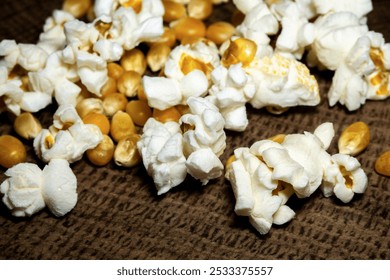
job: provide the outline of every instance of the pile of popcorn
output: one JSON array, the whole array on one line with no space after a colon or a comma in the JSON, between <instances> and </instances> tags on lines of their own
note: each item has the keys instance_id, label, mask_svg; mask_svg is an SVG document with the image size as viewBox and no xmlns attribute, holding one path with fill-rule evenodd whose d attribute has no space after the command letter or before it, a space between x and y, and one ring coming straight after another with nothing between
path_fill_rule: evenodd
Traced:
<instances>
[{"instance_id":1,"label":"pile of popcorn","mask_svg":"<svg viewBox=\"0 0 390 280\"><path fill-rule=\"evenodd\" d=\"M319 86L308 68L301 60L306 51L308 66L335 71L328 97L331 106L339 102L353 112L369 99L380 100L389 97L390 44L385 43L382 35L368 30L366 15L373 9L371 1L361 0L326 1L316 0L232 0L237 10L230 22L216 22L206 26L204 21L211 16L215 5L224 4L226 0L64 0L63 10L55 10L45 23L37 44L23 44L10 40L0 41L0 111L7 111L15 116L14 129L19 136L32 141L36 155L48 165L42 170L34 163L26 163L26 154L23 144L15 137L8 135L0 136L0 164L9 169L4 173L8 177L1 185L2 200L15 216L30 216L47 206L55 216L64 216L77 204L77 180L69 165L86 155L93 165L103 166L114 160L115 164L130 168L142 162L148 173L153 179L159 195L184 182L188 174L205 185L211 180L225 175L232 185L237 200L235 210L237 214L249 216L251 222L260 233L267 233L273 223L282 224L290 220L295 213L285 204L290 196L309 197L319 186L326 197L333 194L345 203L349 202L355 193L363 193L367 186L367 178L355 157L357 144L350 141L340 146L340 154L331 155L326 152L334 135L333 124L322 124L312 133L286 135L283 139L258 141L249 148L237 148L226 169L220 159L226 147L225 129L242 132L248 127L247 104L259 109L263 108L278 115L295 106L317 106L320 102ZM58 105L51 127L43 128L34 115L53 102ZM360 141L361 152L369 142Z\"/></svg>"}]
</instances>

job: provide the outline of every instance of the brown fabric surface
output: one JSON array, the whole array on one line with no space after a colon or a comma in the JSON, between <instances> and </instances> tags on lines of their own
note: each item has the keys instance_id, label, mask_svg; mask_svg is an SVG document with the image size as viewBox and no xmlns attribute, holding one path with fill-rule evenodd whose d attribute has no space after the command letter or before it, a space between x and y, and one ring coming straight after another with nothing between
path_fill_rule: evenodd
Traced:
<instances>
[{"instance_id":1,"label":"brown fabric surface","mask_svg":"<svg viewBox=\"0 0 390 280\"><path fill-rule=\"evenodd\" d=\"M319 106L312 108L294 108L280 116L269 115L265 110L248 109L250 124L244 133L228 133L226 150L222 158L224 163L235 148L250 145L254 142L281 133L300 133L304 131L313 131L319 124L329 121L334 123L336 135L329 150L332 154L337 152L337 140L343 128L355 121L364 121L370 126L372 141L367 149L357 157L368 175L369 187L364 195L355 196L352 202L345 205L334 198L326 198L318 191L308 199L301 200L293 199L290 204L297 216L285 226L274 226L268 235L260 236L245 217L239 217L234 212L235 199L229 182L222 177L204 186L189 178L181 185L162 196L157 196L154 185L142 166L130 170L118 168L113 164L100 168L93 167L85 158L71 165L78 180L79 199L75 208L64 218L56 218L48 211L44 210L30 218L14 218L4 205L0 202L0 259L390 259L390 202L389 178L377 174L373 169L376 158L383 152L390 149L390 100L378 102L369 101L359 110L351 113L341 106L329 107L325 96L331 81L332 73L314 71L318 78L323 98ZM61 1L26 0L20 1L2 0L0 39L12 38L20 42L36 42L45 18L51 14L52 9L61 6ZM374 11L367 17L370 29L383 33L390 42L388 0L376 0L374 4ZM0 134L13 133L10 116L1 114ZM50 124L50 114L56 108L52 106L37 116L46 125ZM29 142L24 141L29 153L29 161L38 162ZM232 6L223 6L223 16L229 16ZM0 182L4 180L4 168L0 168Z\"/></svg>"}]
</instances>

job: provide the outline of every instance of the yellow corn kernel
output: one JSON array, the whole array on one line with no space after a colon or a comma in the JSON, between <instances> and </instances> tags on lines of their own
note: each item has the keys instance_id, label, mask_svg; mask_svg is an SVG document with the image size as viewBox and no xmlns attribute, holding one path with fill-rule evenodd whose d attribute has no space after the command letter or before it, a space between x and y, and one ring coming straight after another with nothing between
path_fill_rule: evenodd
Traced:
<instances>
[{"instance_id":1,"label":"yellow corn kernel","mask_svg":"<svg viewBox=\"0 0 390 280\"><path fill-rule=\"evenodd\" d=\"M126 111L130 116L135 124L139 126L143 126L146 122L152 115L152 111L147 102L143 100L133 100L128 103L126 107Z\"/></svg>"},{"instance_id":2,"label":"yellow corn kernel","mask_svg":"<svg viewBox=\"0 0 390 280\"><path fill-rule=\"evenodd\" d=\"M206 28L205 24L201 20L189 17L185 17L171 23L171 27L173 30L177 39L181 41L183 39L187 37L196 37L200 38L205 37L206 33Z\"/></svg>"},{"instance_id":3,"label":"yellow corn kernel","mask_svg":"<svg viewBox=\"0 0 390 280\"><path fill-rule=\"evenodd\" d=\"M94 148L86 151L87 157L91 163L97 166L102 166L106 165L112 160L114 153L115 146L111 138L107 135L103 135L103 140Z\"/></svg>"},{"instance_id":4,"label":"yellow corn kernel","mask_svg":"<svg viewBox=\"0 0 390 280\"><path fill-rule=\"evenodd\" d=\"M181 115L178 110L174 107L171 107L165 110L159 110L155 108L154 107L152 116L158 121L163 123L171 121L178 122L181 117Z\"/></svg>"},{"instance_id":5,"label":"yellow corn kernel","mask_svg":"<svg viewBox=\"0 0 390 280\"><path fill-rule=\"evenodd\" d=\"M108 77L106 84L102 87L101 92L100 92L102 96L103 97L109 94L115 93L117 90L117 84L116 80L110 77Z\"/></svg>"},{"instance_id":6,"label":"yellow corn kernel","mask_svg":"<svg viewBox=\"0 0 390 280\"><path fill-rule=\"evenodd\" d=\"M209 25L206 31L206 38L207 38L216 44L219 45L228 40L232 37L235 31L235 27L231 24L227 22L221 21Z\"/></svg>"},{"instance_id":7,"label":"yellow corn kernel","mask_svg":"<svg viewBox=\"0 0 390 280\"><path fill-rule=\"evenodd\" d=\"M375 171L380 174L386 176L390 176L390 151L386 151L379 156L375 163Z\"/></svg>"},{"instance_id":8,"label":"yellow corn kernel","mask_svg":"<svg viewBox=\"0 0 390 280\"><path fill-rule=\"evenodd\" d=\"M141 162L141 157L137 148L137 143L140 139L140 135L136 134L127 137L120 140L117 145L116 150L115 148L114 159L115 163L119 166L128 167L133 167L137 165Z\"/></svg>"},{"instance_id":9,"label":"yellow corn kernel","mask_svg":"<svg viewBox=\"0 0 390 280\"><path fill-rule=\"evenodd\" d=\"M230 65L239 63L241 62L244 67L248 66L253 60L255 56L257 51L257 47L256 43L248 39L244 38L238 38L230 43L229 47L227 49L224 53L222 57L221 63L226 67L230 66Z\"/></svg>"},{"instance_id":10,"label":"yellow corn kernel","mask_svg":"<svg viewBox=\"0 0 390 280\"><path fill-rule=\"evenodd\" d=\"M142 0L119 0L120 5L126 8L131 7L136 12L134 13L139 13L142 9Z\"/></svg>"},{"instance_id":11,"label":"yellow corn kernel","mask_svg":"<svg viewBox=\"0 0 390 280\"><path fill-rule=\"evenodd\" d=\"M338 144L339 151L340 153L354 156L366 149L370 141L370 133L368 125L363 122L355 122L344 129L339 139Z\"/></svg>"},{"instance_id":12,"label":"yellow corn kernel","mask_svg":"<svg viewBox=\"0 0 390 280\"><path fill-rule=\"evenodd\" d=\"M0 137L0 165L6 168L10 168L15 165L26 161L27 155L25 147L21 141L15 137L14 137L10 135L3 135L1 136Z\"/></svg>"},{"instance_id":13,"label":"yellow corn kernel","mask_svg":"<svg viewBox=\"0 0 390 280\"><path fill-rule=\"evenodd\" d=\"M114 62L111 62L107 64L108 77L110 77L116 80L120 78L124 72L124 71L123 67L119 64Z\"/></svg>"},{"instance_id":14,"label":"yellow corn kernel","mask_svg":"<svg viewBox=\"0 0 390 280\"><path fill-rule=\"evenodd\" d=\"M230 166L236 159L237 158L233 155L231 155L226 162L225 167L226 171Z\"/></svg>"},{"instance_id":15,"label":"yellow corn kernel","mask_svg":"<svg viewBox=\"0 0 390 280\"><path fill-rule=\"evenodd\" d=\"M124 111L128 102L128 101L125 95L121 93L112 93L107 95L106 95L103 100L103 106L105 115L109 116L109 117L113 116L116 112L120 111Z\"/></svg>"},{"instance_id":16,"label":"yellow corn kernel","mask_svg":"<svg viewBox=\"0 0 390 280\"><path fill-rule=\"evenodd\" d=\"M133 97L137 94L137 90L141 84L141 80L142 78L140 74L134 71L125 71L121 77L117 80L117 87L118 91L128 97Z\"/></svg>"},{"instance_id":17,"label":"yellow corn kernel","mask_svg":"<svg viewBox=\"0 0 390 280\"><path fill-rule=\"evenodd\" d=\"M30 112L24 112L17 116L14 122L14 129L18 135L24 138L25 139L33 139L39 134L42 129L41 123L40 123L38 119L33 116Z\"/></svg>"},{"instance_id":18,"label":"yellow corn kernel","mask_svg":"<svg viewBox=\"0 0 390 280\"><path fill-rule=\"evenodd\" d=\"M119 142L121 139L125 138L134 134L136 134L136 129L132 119L131 119L130 115L125 112L121 111L118 111L112 118L111 122L110 133L112 138L115 142Z\"/></svg>"},{"instance_id":19,"label":"yellow corn kernel","mask_svg":"<svg viewBox=\"0 0 390 280\"><path fill-rule=\"evenodd\" d=\"M266 106L265 109L270 113L276 115L280 115L287 111L288 111L289 107L282 107L275 105L273 106Z\"/></svg>"},{"instance_id":20,"label":"yellow corn kernel","mask_svg":"<svg viewBox=\"0 0 390 280\"><path fill-rule=\"evenodd\" d=\"M88 11L92 5L92 0L64 0L62 9L67 12L71 14L76 18L80 18L87 14Z\"/></svg>"},{"instance_id":21,"label":"yellow corn kernel","mask_svg":"<svg viewBox=\"0 0 390 280\"><path fill-rule=\"evenodd\" d=\"M279 134L275 135L269 138L268 139L272 141L276 142L280 144L284 142L286 135L284 134Z\"/></svg>"},{"instance_id":22,"label":"yellow corn kernel","mask_svg":"<svg viewBox=\"0 0 390 280\"><path fill-rule=\"evenodd\" d=\"M127 71L134 71L142 75L145 73L147 65L144 53L140 50L136 48L133 49L125 52L121 59L120 58L120 63L124 70Z\"/></svg>"},{"instance_id":23,"label":"yellow corn kernel","mask_svg":"<svg viewBox=\"0 0 390 280\"><path fill-rule=\"evenodd\" d=\"M168 27L164 27L164 32L162 36L161 36L156 40L151 43L149 43L149 45L160 44L164 44L172 48L176 43L176 39L174 31L170 28Z\"/></svg>"},{"instance_id":24,"label":"yellow corn kernel","mask_svg":"<svg viewBox=\"0 0 390 280\"><path fill-rule=\"evenodd\" d=\"M143 88L142 83L141 83L138 88L137 92L137 96L139 100L142 100L147 102L147 97Z\"/></svg>"},{"instance_id":25,"label":"yellow corn kernel","mask_svg":"<svg viewBox=\"0 0 390 280\"><path fill-rule=\"evenodd\" d=\"M190 113L191 113L191 111L188 105L179 105L175 106L178 111L179 111L180 115L184 115Z\"/></svg>"},{"instance_id":26,"label":"yellow corn kernel","mask_svg":"<svg viewBox=\"0 0 390 280\"><path fill-rule=\"evenodd\" d=\"M150 69L154 72L161 70L164 66L168 58L171 51L170 47L164 44L153 44L149 50L146 56L146 60L148 65Z\"/></svg>"},{"instance_id":27,"label":"yellow corn kernel","mask_svg":"<svg viewBox=\"0 0 390 280\"><path fill-rule=\"evenodd\" d=\"M192 45L196 44L200 42L202 42L206 43L208 39L202 37L188 36L190 37L185 37L180 41L181 45Z\"/></svg>"},{"instance_id":28,"label":"yellow corn kernel","mask_svg":"<svg viewBox=\"0 0 390 280\"><path fill-rule=\"evenodd\" d=\"M188 55L183 53L180 58L179 64L182 72L185 75L195 70L199 70L203 72L208 78L213 69L213 66L209 63L205 63L199 60Z\"/></svg>"},{"instance_id":29,"label":"yellow corn kernel","mask_svg":"<svg viewBox=\"0 0 390 280\"><path fill-rule=\"evenodd\" d=\"M184 5L176 2L167 0L163 0L162 2L164 7L165 12L163 16L163 21L167 22L171 22L177 20L186 16L186 10Z\"/></svg>"},{"instance_id":30,"label":"yellow corn kernel","mask_svg":"<svg viewBox=\"0 0 390 280\"><path fill-rule=\"evenodd\" d=\"M198 19L203 20L207 18L212 14L213 10L213 5L211 0L191 0L188 4L187 8L189 17L192 17Z\"/></svg>"},{"instance_id":31,"label":"yellow corn kernel","mask_svg":"<svg viewBox=\"0 0 390 280\"><path fill-rule=\"evenodd\" d=\"M81 118L83 118L88 114L92 112L99 113L104 113L103 103L102 100L101 100L97 98L88 98L81 100L76 106L76 110L78 114Z\"/></svg>"},{"instance_id":32,"label":"yellow corn kernel","mask_svg":"<svg viewBox=\"0 0 390 280\"><path fill-rule=\"evenodd\" d=\"M99 128L103 135L105 135L109 133L110 131L110 122L106 116L104 115L105 114L92 112L88 114L82 119L85 124L93 124L99 127Z\"/></svg>"}]
</instances>

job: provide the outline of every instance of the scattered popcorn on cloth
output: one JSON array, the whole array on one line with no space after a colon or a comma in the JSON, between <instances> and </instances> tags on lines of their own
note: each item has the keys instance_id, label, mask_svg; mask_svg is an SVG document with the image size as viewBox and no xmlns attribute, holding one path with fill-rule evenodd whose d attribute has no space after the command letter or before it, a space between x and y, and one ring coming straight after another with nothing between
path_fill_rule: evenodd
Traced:
<instances>
[{"instance_id":1,"label":"scattered popcorn on cloth","mask_svg":"<svg viewBox=\"0 0 390 280\"><path fill-rule=\"evenodd\" d=\"M367 177L356 158L340 154L330 155L327 150L334 136L333 123L323 123L312 133L294 134L286 135L283 141L279 143L269 140L256 141L250 148L237 148L234 152L234 161L228 165L225 176L231 183L236 199L235 211L238 215L249 216L250 223L262 234L268 233L273 223L278 225L283 224L291 220L295 214L292 209L285 205L291 195L295 194L299 198L308 198L320 187L326 197L334 195L344 203L350 202L355 193L364 193L367 187Z\"/></svg>"}]
</instances>

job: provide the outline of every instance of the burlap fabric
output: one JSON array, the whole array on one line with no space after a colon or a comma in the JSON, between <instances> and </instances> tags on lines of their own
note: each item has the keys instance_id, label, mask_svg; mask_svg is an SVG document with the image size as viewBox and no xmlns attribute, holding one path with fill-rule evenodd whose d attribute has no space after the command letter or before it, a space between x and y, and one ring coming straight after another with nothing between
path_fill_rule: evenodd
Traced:
<instances>
[{"instance_id":1,"label":"burlap fabric","mask_svg":"<svg viewBox=\"0 0 390 280\"><path fill-rule=\"evenodd\" d=\"M294 133L313 130L323 122L333 122L337 134L329 150L332 154L337 152L337 139L344 128L355 121L364 121L370 126L372 139L368 149L357 157L369 177L369 186L365 194L355 197L351 203L345 205L334 198L325 198L319 191L306 200L292 199L290 204L297 216L285 226L273 227L269 234L264 236L259 235L249 223L247 218L238 216L233 212L235 199L229 182L222 178L215 180L204 186L189 178L181 185L163 196L157 196L153 183L142 166L130 170L118 168L113 164L100 168L93 167L86 158L71 165L78 179L79 200L73 211L63 218L56 218L47 211L43 211L30 218L13 218L2 202L0 208L0 259L390 259L390 195L389 178L378 175L373 169L376 158L383 152L390 149L390 101L369 102L356 112L347 112L343 106L329 107L326 96L333 73L313 71L318 78L323 99L320 105L313 108L295 108L280 116L271 115L264 110L254 110L249 107L250 127L243 133L228 133L226 150L222 158L224 163L236 147L251 145L255 141L281 133ZM46 17L50 15L52 10L61 6L61 1L25 0L3 0L1 10L0 39L13 38L20 42L35 43ZM383 33L390 42L389 13L390 1L378 0L374 1L374 11L367 17L370 29ZM0 134L13 133L11 118L5 114L1 114ZM52 106L37 116L47 127L51 122L51 115L56 106ZM231 6L223 5L217 17L230 17ZM39 162L31 148L31 143L25 142L31 162ZM4 168L0 168L0 181L4 180Z\"/></svg>"}]
</instances>

